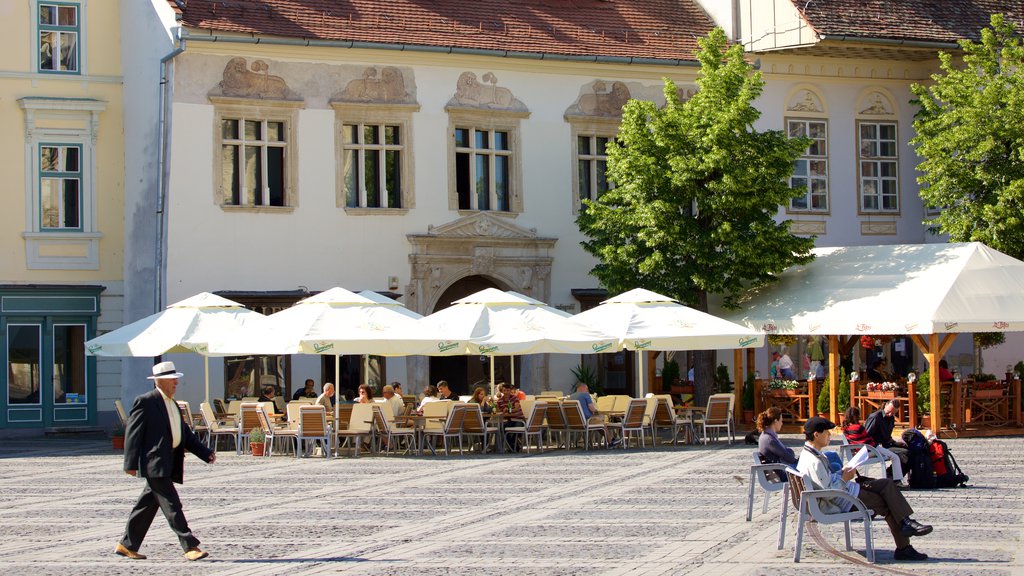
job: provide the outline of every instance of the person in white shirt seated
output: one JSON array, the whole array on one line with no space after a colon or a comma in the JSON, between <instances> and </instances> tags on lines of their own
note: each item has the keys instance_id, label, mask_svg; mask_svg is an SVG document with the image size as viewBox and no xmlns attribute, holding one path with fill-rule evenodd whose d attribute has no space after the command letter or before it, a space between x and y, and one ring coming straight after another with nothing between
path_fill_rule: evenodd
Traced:
<instances>
[{"instance_id":1,"label":"person in white shirt seated","mask_svg":"<svg viewBox=\"0 0 1024 576\"><path fill-rule=\"evenodd\" d=\"M809 476L813 489L833 489L843 491L862 501L866 507L885 517L896 545L894 559L898 561L925 561L928 556L915 550L908 539L913 536L923 536L932 532L932 526L922 524L911 518L913 510L893 481L887 478L875 479L860 476L855 469L844 468L837 472L831 472L827 459L822 451L829 443L832 430L836 425L824 418L815 415L806 422L804 428L806 443L798 459L797 470ZM826 502L822 509L827 513L847 512L853 507L851 502L834 498Z\"/></svg>"},{"instance_id":2,"label":"person in white shirt seated","mask_svg":"<svg viewBox=\"0 0 1024 576\"><path fill-rule=\"evenodd\" d=\"M422 413L423 407L428 403L440 401L438 397L438 389L432 385L428 385L424 391L424 397L418 406L417 409L418 412Z\"/></svg>"},{"instance_id":3,"label":"person in white shirt seated","mask_svg":"<svg viewBox=\"0 0 1024 576\"><path fill-rule=\"evenodd\" d=\"M390 385L385 385L382 389L382 395L385 399L385 403L391 408L394 416L396 417L400 415L404 409L404 402L400 395L395 394L394 388Z\"/></svg>"}]
</instances>

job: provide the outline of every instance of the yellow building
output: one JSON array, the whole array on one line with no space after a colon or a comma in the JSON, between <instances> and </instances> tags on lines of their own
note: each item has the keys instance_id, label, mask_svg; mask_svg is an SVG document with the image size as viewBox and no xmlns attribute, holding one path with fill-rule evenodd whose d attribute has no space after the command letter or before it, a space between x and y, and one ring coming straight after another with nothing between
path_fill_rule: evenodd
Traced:
<instances>
[{"instance_id":1,"label":"yellow building","mask_svg":"<svg viewBox=\"0 0 1024 576\"><path fill-rule=\"evenodd\" d=\"M0 116L4 206L0 216L0 360L6 368L0 375L0 429L25 428L61 429L96 426L98 410L111 411L114 397L120 397L119 382L98 387L96 359L86 357L83 344L102 325L119 326L122 322L124 210L124 161L119 3L112 0L27 0L4 3L0 26L5 48L0 54Z\"/></svg>"}]
</instances>

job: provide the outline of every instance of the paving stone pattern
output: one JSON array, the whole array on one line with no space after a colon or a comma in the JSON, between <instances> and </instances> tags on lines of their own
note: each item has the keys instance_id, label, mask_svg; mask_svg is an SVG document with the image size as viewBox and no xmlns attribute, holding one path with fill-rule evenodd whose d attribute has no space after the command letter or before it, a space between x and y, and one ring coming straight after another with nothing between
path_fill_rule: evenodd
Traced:
<instances>
[{"instance_id":1,"label":"paving stone pattern","mask_svg":"<svg viewBox=\"0 0 1024 576\"><path fill-rule=\"evenodd\" d=\"M807 535L801 564L791 562L797 520L791 514L785 551L776 551L778 494L764 515L757 500L753 522L744 522L751 446L739 444L635 450L557 451L531 455L401 456L298 460L289 455L262 459L221 451L218 462L210 467L189 456L181 492L190 524L212 557L190 564L159 513L141 551L150 559L132 562L111 553L143 483L121 473L121 454L110 449L108 440L81 438L19 438L0 441L0 576L159 574L236 575L292 574L445 575L730 575L851 574L1024 575L1024 503L1020 477L1024 467L1024 437L950 440L949 445L971 479L972 488L907 493L918 519L936 526L933 534L913 542L933 559L923 564L893 563L891 538L883 521L873 525L879 564L867 568L824 551ZM821 533L836 549L843 551L842 527L822 526ZM863 559L863 533L854 527L852 558ZM794 447L801 444L796 436L784 437Z\"/></svg>"}]
</instances>

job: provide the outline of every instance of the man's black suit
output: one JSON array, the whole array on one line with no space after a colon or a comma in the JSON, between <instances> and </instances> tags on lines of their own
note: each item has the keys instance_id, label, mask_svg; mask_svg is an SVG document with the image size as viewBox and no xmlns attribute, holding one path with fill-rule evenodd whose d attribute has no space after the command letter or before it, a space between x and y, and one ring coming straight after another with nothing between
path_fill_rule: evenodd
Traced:
<instances>
[{"instance_id":1,"label":"man's black suit","mask_svg":"<svg viewBox=\"0 0 1024 576\"><path fill-rule=\"evenodd\" d=\"M136 470L138 475L145 478L147 483L130 515L121 544L133 552L139 550L158 508L162 511L185 551L198 546L199 541L190 530L183 512L180 499L173 483L183 483L184 453L186 449L208 463L213 452L199 441L182 417L180 443L176 449L172 447L173 441L168 411L161 390L155 389L137 397L129 415L125 440L124 467L126 471Z\"/></svg>"}]
</instances>

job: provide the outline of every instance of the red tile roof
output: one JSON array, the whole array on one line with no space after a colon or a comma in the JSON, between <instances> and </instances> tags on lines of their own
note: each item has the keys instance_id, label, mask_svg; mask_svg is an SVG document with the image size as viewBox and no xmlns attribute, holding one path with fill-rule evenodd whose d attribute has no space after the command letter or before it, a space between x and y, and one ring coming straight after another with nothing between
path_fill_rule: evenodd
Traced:
<instances>
[{"instance_id":1,"label":"red tile roof","mask_svg":"<svg viewBox=\"0 0 1024 576\"><path fill-rule=\"evenodd\" d=\"M181 19L184 26L205 30L312 39L418 45L568 55L694 60L698 38L706 36L714 24L694 0L387 0L188 0Z\"/></svg>"},{"instance_id":2,"label":"red tile roof","mask_svg":"<svg viewBox=\"0 0 1024 576\"><path fill-rule=\"evenodd\" d=\"M1019 24L1024 14L1024 0L791 0L815 30L821 35L866 37L879 39L950 42L965 38L976 40L980 38L980 30L989 25L991 13L1006 13L1009 19Z\"/></svg>"}]
</instances>

